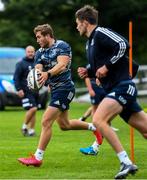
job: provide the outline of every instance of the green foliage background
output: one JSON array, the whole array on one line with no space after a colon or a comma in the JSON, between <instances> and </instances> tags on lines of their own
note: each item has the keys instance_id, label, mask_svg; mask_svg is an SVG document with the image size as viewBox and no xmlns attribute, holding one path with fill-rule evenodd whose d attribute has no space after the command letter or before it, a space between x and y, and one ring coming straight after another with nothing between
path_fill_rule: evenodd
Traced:
<instances>
[{"instance_id":1,"label":"green foliage background","mask_svg":"<svg viewBox=\"0 0 147 180\"><path fill-rule=\"evenodd\" d=\"M147 28L146 26L147 16L146 8L147 10L147 1L143 0L125 0L121 1L115 0L54 0L45 1L47 0L37 0L33 1L27 0L1 0L5 5L5 10L0 12L0 46L19 46L24 47L31 44L38 48L35 37L33 33L34 27L39 24L47 23L51 24L54 30L55 30L55 34L58 39L63 39L70 43L72 47L73 53L73 64L72 68L73 73L73 77L75 81L79 80L76 71L77 67L81 65L85 65L87 61L85 55L85 44L86 38L80 37L76 29L75 19L74 15L77 9L81 7L86 4L94 5L99 11L99 25L111 28L128 38L128 24L131 19L133 22L133 54L134 58L141 64L146 64L147 54L146 48L147 46L147 42L146 40L147 36L146 32Z\"/></svg>"}]
</instances>

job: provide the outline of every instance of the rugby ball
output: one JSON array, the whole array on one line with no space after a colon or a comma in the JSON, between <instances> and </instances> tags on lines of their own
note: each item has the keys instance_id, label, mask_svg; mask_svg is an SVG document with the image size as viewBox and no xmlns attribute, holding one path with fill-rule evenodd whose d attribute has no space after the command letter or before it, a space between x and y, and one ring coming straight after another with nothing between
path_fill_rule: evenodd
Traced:
<instances>
[{"instance_id":1,"label":"rugby ball","mask_svg":"<svg viewBox=\"0 0 147 180\"><path fill-rule=\"evenodd\" d=\"M27 82L29 89L36 91L40 90L43 85L38 83L40 82L38 80L41 74L41 71L39 69L35 69L35 68L31 70L30 71L28 74L27 78Z\"/></svg>"}]
</instances>

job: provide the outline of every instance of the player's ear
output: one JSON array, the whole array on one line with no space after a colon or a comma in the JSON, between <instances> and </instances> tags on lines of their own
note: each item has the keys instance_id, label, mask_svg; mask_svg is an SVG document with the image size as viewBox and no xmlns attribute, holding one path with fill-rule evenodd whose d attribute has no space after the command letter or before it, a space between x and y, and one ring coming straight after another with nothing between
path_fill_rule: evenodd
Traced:
<instances>
[{"instance_id":1,"label":"player's ear","mask_svg":"<svg viewBox=\"0 0 147 180\"><path fill-rule=\"evenodd\" d=\"M90 23L86 20L83 21L86 26L90 25L88 24Z\"/></svg>"},{"instance_id":2,"label":"player's ear","mask_svg":"<svg viewBox=\"0 0 147 180\"><path fill-rule=\"evenodd\" d=\"M50 39L51 38L50 34L46 34L45 37L46 39Z\"/></svg>"}]
</instances>

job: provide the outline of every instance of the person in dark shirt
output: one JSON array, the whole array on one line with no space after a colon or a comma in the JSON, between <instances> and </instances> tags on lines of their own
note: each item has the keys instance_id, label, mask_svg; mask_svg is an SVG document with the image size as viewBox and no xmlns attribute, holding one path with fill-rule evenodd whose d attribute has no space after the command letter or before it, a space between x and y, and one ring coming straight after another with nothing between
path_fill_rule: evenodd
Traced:
<instances>
[{"instance_id":1,"label":"person in dark shirt","mask_svg":"<svg viewBox=\"0 0 147 180\"><path fill-rule=\"evenodd\" d=\"M87 117L88 118L89 115L93 116L100 102L101 102L105 95L105 93L103 89L100 84L99 84L97 79L93 78L85 78L85 83L89 93L91 102L91 107L89 108L88 109L85 114L86 116L83 117L78 120L85 121ZM95 142L90 146L85 148L80 148L80 152L87 155L97 155L98 151L99 153L100 146L103 142L103 137L100 145L97 141L93 141ZM102 135L101 136L102 138Z\"/></svg>"},{"instance_id":2,"label":"person in dark shirt","mask_svg":"<svg viewBox=\"0 0 147 180\"><path fill-rule=\"evenodd\" d=\"M55 120L56 120L62 130L92 130L98 141L102 141L99 137L99 133L93 125L92 123L83 122L78 120L68 120L68 114L69 106L73 98L74 98L75 90L74 84L71 78L71 72L70 68L72 55L70 45L66 42L62 40L55 39L52 27L48 24L44 24L42 25L38 25L34 30L35 36L36 34L37 41L41 48L36 52L35 61L35 68L40 69L41 75L39 81L40 84L44 84L50 87L50 91L51 97L49 105L46 109L42 118L42 129L40 138L37 149L35 153L32 157L24 158L19 158L18 161L25 165L40 166L42 163L44 153L51 138L52 134L52 126Z\"/></svg>"},{"instance_id":3,"label":"person in dark shirt","mask_svg":"<svg viewBox=\"0 0 147 180\"><path fill-rule=\"evenodd\" d=\"M76 11L75 16L77 25L77 29L82 37L82 35L87 36L88 40L86 46L88 62L91 65L87 68L81 67L78 68L78 73L81 78L92 77L98 78L102 86L107 94L104 98L100 103L93 117L93 123L106 139L112 147L116 153L121 163L121 167L118 173L116 174L115 179L122 179L126 178L128 174L135 174L138 169L136 165L132 163L122 145L118 137L109 125L112 119L113 120L115 116L119 114L125 122L136 129L141 133L144 138L147 138L147 116L140 106L136 100L137 94L137 90L132 78L129 73L129 63L128 58L129 44L127 40L123 37L117 33L110 29L98 26L98 11L93 7L89 5L85 5L85 6ZM137 67L133 65L135 69L134 71L136 74Z\"/></svg>"},{"instance_id":4,"label":"person in dark shirt","mask_svg":"<svg viewBox=\"0 0 147 180\"><path fill-rule=\"evenodd\" d=\"M14 75L14 83L19 97L22 98L22 105L25 110L27 110L25 115L24 122L22 126L21 130L24 136L34 136L35 134L35 130L36 114L38 103L39 96L38 92L33 92L28 88L27 83L27 76L30 70L34 68L34 61L35 51L34 47L29 45L29 46L26 47L26 57L25 57L20 61L16 64L16 67Z\"/></svg>"},{"instance_id":5,"label":"person in dark shirt","mask_svg":"<svg viewBox=\"0 0 147 180\"><path fill-rule=\"evenodd\" d=\"M91 107L89 108L88 109L84 114L79 120L84 121L90 116L92 117L97 109L98 106L102 100L105 96L106 94L99 81L97 80L99 79L91 78L85 78L85 83L89 93L91 102ZM100 149L100 144L95 140L92 145L85 148L80 148L80 152L87 155L97 155ZM119 129L116 128L111 126L111 127L114 131L118 131Z\"/></svg>"}]
</instances>

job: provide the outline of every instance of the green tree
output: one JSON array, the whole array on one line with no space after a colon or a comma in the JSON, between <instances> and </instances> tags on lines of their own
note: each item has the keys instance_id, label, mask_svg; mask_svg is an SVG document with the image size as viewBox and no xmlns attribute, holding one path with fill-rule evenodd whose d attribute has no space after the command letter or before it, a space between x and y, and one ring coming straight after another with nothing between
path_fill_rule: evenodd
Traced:
<instances>
[{"instance_id":1,"label":"green tree","mask_svg":"<svg viewBox=\"0 0 147 180\"><path fill-rule=\"evenodd\" d=\"M145 59L147 58L147 51L144 50L147 44L146 37L146 23L147 15L146 11L147 7L147 1L141 0L125 0L121 1L115 0L83 0L85 1L77 0L37 0L33 1L27 0L1 0L5 5L5 10L0 13L0 46L19 46L24 47L29 44L31 44L38 48L35 37L33 31L34 27L39 24L48 23L52 26L55 31L55 36L59 39L63 39L70 43L73 51L73 59L72 68L74 80L82 82L78 79L76 71L78 66L85 65L87 61L85 54L85 46L86 38L80 37L76 29L75 18L74 13L75 15L76 10L83 6L83 5L88 4L95 6L99 11L99 24L113 29L125 36L128 37L128 24L129 20L133 20L133 48L134 58L138 60L139 63L145 63Z\"/></svg>"}]
</instances>

